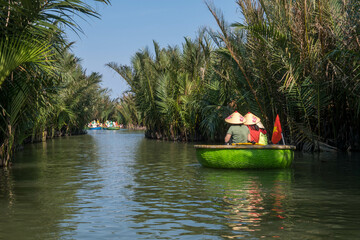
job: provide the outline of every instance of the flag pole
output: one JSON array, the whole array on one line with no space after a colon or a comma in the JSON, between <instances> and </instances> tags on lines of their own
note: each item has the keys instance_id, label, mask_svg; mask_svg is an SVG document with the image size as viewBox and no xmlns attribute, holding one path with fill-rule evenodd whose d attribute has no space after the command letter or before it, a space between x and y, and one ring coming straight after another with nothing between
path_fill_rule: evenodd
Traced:
<instances>
[{"instance_id":1,"label":"flag pole","mask_svg":"<svg viewBox=\"0 0 360 240\"><path fill-rule=\"evenodd\" d=\"M284 139L283 133L281 133L283 145L286 145Z\"/></svg>"}]
</instances>

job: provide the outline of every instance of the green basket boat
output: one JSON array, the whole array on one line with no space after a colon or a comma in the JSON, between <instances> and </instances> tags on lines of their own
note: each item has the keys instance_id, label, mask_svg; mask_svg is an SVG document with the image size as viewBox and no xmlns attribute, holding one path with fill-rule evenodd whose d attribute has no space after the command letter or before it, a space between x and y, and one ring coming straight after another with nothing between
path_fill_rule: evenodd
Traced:
<instances>
[{"instance_id":1,"label":"green basket boat","mask_svg":"<svg viewBox=\"0 0 360 240\"><path fill-rule=\"evenodd\" d=\"M245 144L241 145L195 145L197 158L200 164L206 167L217 168L227 168L248 169L252 169L256 168L260 169L273 168L286 168L291 166L294 156L295 146L287 145L254 145Z\"/></svg>"},{"instance_id":2,"label":"green basket boat","mask_svg":"<svg viewBox=\"0 0 360 240\"><path fill-rule=\"evenodd\" d=\"M118 130L121 128L119 127L105 127L102 129L107 130Z\"/></svg>"}]
</instances>

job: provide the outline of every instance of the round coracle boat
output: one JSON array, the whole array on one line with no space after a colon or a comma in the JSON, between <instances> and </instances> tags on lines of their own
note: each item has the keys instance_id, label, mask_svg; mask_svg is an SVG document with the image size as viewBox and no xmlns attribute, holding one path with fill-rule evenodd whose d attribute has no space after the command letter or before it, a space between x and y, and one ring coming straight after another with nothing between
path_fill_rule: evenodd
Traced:
<instances>
[{"instance_id":1,"label":"round coracle boat","mask_svg":"<svg viewBox=\"0 0 360 240\"><path fill-rule=\"evenodd\" d=\"M295 146L287 145L270 145L250 144L244 143L246 144L224 145L195 145L197 158L200 164L206 167L217 168L229 168L246 169L286 168L291 166L294 156Z\"/></svg>"},{"instance_id":2,"label":"round coracle boat","mask_svg":"<svg viewBox=\"0 0 360 240\"><path fill-rule=\"evenodd\" d=\"M99 130L103 129L99 126L95 126L97 127L89 127L88 130Z\"/></svg>"},{"instance_id":3,"label":"round coracle boat","mask_svg":"<svg viewBox=\"0 0 360 240\"><path fill-rule=\"evenodd\" d=\"M118 130L121 128L119 127L106 127L102 129L106 130Z\"/></svg>"}]
</instances>

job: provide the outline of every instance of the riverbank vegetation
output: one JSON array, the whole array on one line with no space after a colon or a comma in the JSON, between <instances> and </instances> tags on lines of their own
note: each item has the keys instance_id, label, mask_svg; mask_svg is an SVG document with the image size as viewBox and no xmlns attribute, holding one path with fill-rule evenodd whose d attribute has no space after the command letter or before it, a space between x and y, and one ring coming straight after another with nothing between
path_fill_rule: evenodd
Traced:
<instances>
[{"instance_id":1,"label":"riverbank vegetation","mask_svg":"<svg viewBox=\"0 0 360 240\"><path fill-rule=\"evenodd\" d=\"M31 142L58 135L80 133L85 125L93 118L94 113L97 109L97 103L106 96L106 92L100 88L101 75L94 73L87 75L81 67L79 59L69 52L70 45L65 38L64 27L71 28L77 32L81 32L81 28L72 17L78 15L89 17L100 17L93 8L84 1L72 0L63 1L59 0L12 0L0 2L0 25L1 29L0 34L0 166L7 166L12 159L15 148L21 143L25 141ZM98 0L98 1L109 5L109 0Z\"/></svg>"},{"instance_id":2,"label":"riverbank vegetation","mask_svg":"<svg viewBox=\"0 0 360 240\"><path fill-rule=\"evenodd\" d=\"M218 24L219 30L215 31L208 29L201 30L195 39L186 38L181 46L161 48L155 41L153 45L153 53L147 48L134 54L130 67L111 62L107 65L118 73L130 86L130 91L122 99L118 106L124 119L144 124L147 128L146 137L173 140L222 140L227 127L224 122L224 118L236 110L244 114L250 111L261 118L266 128L271 132L276 115L279 114L287 144L296 145L300 150L317 151L326 149L359 150L360 128L360 2L353 0L342 1L338 0L325 1L313 0L285 1L255 0L238 0L234 6L239 8L241 22L228 25L221 13L208 2L207 7Z\"/></svg>"}]
</instances>

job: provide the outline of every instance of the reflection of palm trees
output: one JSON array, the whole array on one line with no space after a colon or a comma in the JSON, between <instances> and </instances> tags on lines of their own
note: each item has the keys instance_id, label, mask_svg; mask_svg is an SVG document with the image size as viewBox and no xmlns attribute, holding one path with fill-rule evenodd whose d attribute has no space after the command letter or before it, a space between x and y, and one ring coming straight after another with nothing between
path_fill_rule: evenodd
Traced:
<instances>
[{"instance_id":1,"label":"reflection of palm trees","mask_svg":"<svg viewBox=\"0 0 360 240\"><path fill-rule=\"evenodd\" d=\"M14 203L15 199L14 188L14 183L12 173L12 169L10 168L6 169L8 168L1 169L0 167L0 197L6 199L7 201L7 208L11 208L11 207Z\"/></svg>"},{"instance_id":2,"label":"reflection of palm trees","mask_svg":"<svg viewBox=\"0 0 360 240\"><path fill-rule=\"evenodd\" d=\"M16 164L9 170L1 169L0 175L0 222L5 223L0 225L0 239L24 239L30 237L34 239L61 239L64 232L70 232L76 227L76 223L71 219L79 213L78 207L81 203L81 199L78 199L78 192L82 191L95 189L98 185L88 179L90 174L95 180L98 168L96 154L97 151L95 142L91 135L82 135L69 138L50 140L43 144L37 144L27 145L24 150L16 154Z\"/></svg>"}]
</instances>

